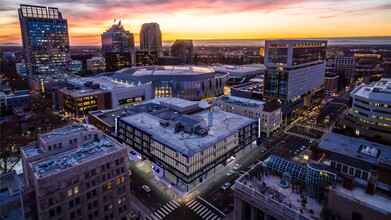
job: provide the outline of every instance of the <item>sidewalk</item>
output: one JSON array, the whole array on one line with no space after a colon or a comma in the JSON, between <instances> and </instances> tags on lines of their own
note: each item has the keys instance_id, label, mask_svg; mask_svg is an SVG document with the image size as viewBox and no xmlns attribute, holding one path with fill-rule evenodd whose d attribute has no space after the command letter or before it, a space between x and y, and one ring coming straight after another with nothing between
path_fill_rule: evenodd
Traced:
<instances>
[{"instance_id":1,"label":"sidewalk","mask_svg":"<svg viewBox=\"0 0 391 220\"><path fill-rule=\"evenodd\" d=\"M148 208L144 205L131 193L130 194L130 198L131 202L130 213L131 219L137 219L137 218L140 212L140 218L138 219L145 219L152 213L149 208Z\"/></svg>"}]
</instances>

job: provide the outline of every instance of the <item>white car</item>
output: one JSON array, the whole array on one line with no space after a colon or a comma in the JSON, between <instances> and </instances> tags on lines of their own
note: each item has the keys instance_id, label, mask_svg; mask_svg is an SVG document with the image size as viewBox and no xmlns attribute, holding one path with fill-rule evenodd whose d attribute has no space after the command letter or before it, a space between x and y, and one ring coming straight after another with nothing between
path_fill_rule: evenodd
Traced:
<instances>
[{"instance_id":1,"label":"white car","mask_svg":"<svg viewBox=\"0 0 391 220\"><path fill-rule=\"evenodd\" d=\"M149 192L151 191L151 188L149 186L145 185L143 185L142 188L144 191Z\"/></svg>"},{"instance_id":2,"label":"white car","mask_svg":"<svg viewBox=\"0 0 391 220\"><path fill-rule=\"evenodd\" d=\"M235 167L234 165L233 170L238 170L241 166L241 164L235 164Z\"/></svg>"},{"instance_id":3,"label":"white car","mask_svg":"<svg viewBox=\"0 0 391 220\"><path fill-rule=\"evenodd\" d=\"M229 170L226 174L228 176L232 175L234 172L233 170Z\"/></svg>"},{"instance_id":4,"label":"white car","mask_svg":"<svg viewBox=\"0 0 391 220\"><path fill-rule=\"evenodd\" d=\"M306 147L307 146L302 146L301 145L300 150L304 150Z\"/></svg>"},{"instance_id":5,"label":"white car","mask_svg":"<svg viewBox=\"0 0 391 220\"><path fill-rule=\"evenodd\" d=\"M226 190L230 187L230 183L228 182L226 182L226 184L225 182L221 188L222 190Z\"/></svg>"}]
</instances>

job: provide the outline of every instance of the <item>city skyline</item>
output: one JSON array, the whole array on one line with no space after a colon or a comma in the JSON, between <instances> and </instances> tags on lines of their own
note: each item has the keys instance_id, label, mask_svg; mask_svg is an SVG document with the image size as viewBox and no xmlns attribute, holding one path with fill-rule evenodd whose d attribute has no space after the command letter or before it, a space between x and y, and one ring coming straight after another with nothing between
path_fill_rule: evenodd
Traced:
<instances>
[{"instance_id":1,"label":"city skyline","mask_svg":"<svg viewBox=\"0 0 391 220\"><path fill-rule=\"evenodd\" d=\"M227 0L210 2L205 0L193 1L189 4L170 0L164 1L134 1L130 3L124 3L120 1L107 1L91 2L89 0L77 1L70 0L63 3L52 3L46 6L59 8L68 20L70 41L70 45L100 45L100 35L112 24L114 19L122 21L124 28L135 34L135 41L139 42L139 32L143 23L156 22L161 26L163 41L189 38L197 40L204 39L256 39L279 38L316 38L339 37L368 36L387 36L391 35L391 29L388 21L391 20L391 5L385 1L376 1L376 3L365 0L357 1L328 2L323 0L309 1L305 0L293 3L285 0L271 1L266 0L258 1L235 1ZM17 11L19 4L45 5L45 1L34 1L6 2L1 0L2 9L0 11L0 28L4 31L0 32L0 45L9 44L21 45L21 37Z\"/></svg>"}]
</instances>

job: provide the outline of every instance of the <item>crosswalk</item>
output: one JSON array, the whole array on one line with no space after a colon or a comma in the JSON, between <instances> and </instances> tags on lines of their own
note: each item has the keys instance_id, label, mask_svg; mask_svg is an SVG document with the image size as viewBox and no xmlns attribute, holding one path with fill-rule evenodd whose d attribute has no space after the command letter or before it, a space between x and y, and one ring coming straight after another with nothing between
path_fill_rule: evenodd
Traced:
<instances>
[{"instance_id":1,"label":"crosswalk","mask_svg":"<svg viewBox=\"0 0 391 220\"><path fill-rule=\"evenodd\" d=\"M310 137L305 135L292 132L288 131L286 133L292 136L293 136L304 139L312 141L315 141L315 138Z\"/></svg>"},{"instance_id":2,"label":"crosswalk","mask_svg":"<svg viewBox=\"0 0 391 220\"><path fill-rule=\"evenodd\" d=\"M213 212L213 211L208 209L205 205L194 199L192 200L185 205L195 212L204 220L220 220L220 217Z\"/></svg>"},{"instance_id":3,"label":"crosswalk","mask_svg":"<svg viewBox=\"0 0 391 220\"><path fill-rule=\"evenodd\" d=\"M147 216L146 220L159 220L163 219L173 211L180 206L175 200L171 200L171 201L162 206L148 217Z\"/></svg>"},{"instance_id":4,"label":"crosswalk","mask_svg":"<svg viewBox=\"0 0 391 220\"><path fill-rule=\"evenodd\" d=\"M319 127L311 125L297 124L297 126L303 127L319 131L323 132L327 132L328 131L324 128Z\"/></svg>"}]
</instances>

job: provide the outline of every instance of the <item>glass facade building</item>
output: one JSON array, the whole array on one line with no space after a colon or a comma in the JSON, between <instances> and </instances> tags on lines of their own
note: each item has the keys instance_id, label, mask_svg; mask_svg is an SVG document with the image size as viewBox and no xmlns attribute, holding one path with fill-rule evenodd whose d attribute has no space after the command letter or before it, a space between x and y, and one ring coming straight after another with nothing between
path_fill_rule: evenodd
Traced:
<instances>
[{"instance_id":1,"label":"glass facade building","mask_svg":"<svg viewBox=\"0 0 391 220\"><path fill-rule=\"evenodd\" d=\"M132 49L133 51L135 46L134 39L134 35L128 31L127 32L121 24L120 20L118 24L111 25L113 26L101 35L102 45L102 53L104 56L106 52L132 52Z\"/></svg>"},{"instance_id":2,"label":"glass facade building","mask_svg":"<svg viewBox=\"0 0 391 220\"><path fill-rule=\"evenodd\" d=\"M312 198L317 198L321 196L323 191L329 186L334 184L337 180L337 176L336 174L332 172L326 167L324 167L314 163L307 163L307 174L305 179L306 185L305 190L307 195Z\"/></svg>"},{"instance_id":3,"label":"glass facade building","mask_svg":"<svg viewBox=\"0 0 391 220\"><path fill-rule=\"evenodd\" d=\"M69 73L69 66L67 62L70 59L68 29L67 20L62 18L62 15L57 8L46 7L42 6L21 5L18 11L21 29L23 48L25 53L27 70L30 77L40 76L39 77L67 74Z\"/></svg>"},{"instance_id":4,"label":"glass facade building","mask_svg":"<svg viewBox=\"0 0 391 220\"><path fill-rule=\"evenodd\" d=\"M120 70L127 67L131 67L132 65L132 57L130 52L107 52L105 53L106 71L108 72Z\"/></svg>"},{"instance_id":5,"label":"glass facade building","mask_svg":"<svg viewBox=\"0 0 391 220\"><path fill-rule=\"evenodd\" d=\"M158 58L157 53L156 51L137 51L136 53L135 51L136 61L136 66L148 66L153 65L157 62Z\"/></svg>"}]
</instances>

